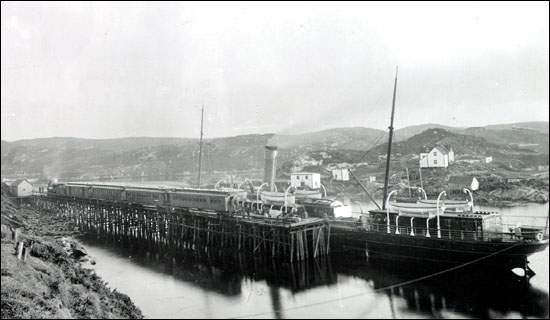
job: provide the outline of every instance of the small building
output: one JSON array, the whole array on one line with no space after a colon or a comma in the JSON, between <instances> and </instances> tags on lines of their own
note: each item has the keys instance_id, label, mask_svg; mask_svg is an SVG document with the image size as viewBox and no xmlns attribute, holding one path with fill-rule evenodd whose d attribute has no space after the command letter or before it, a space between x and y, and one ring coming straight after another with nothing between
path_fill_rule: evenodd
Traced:
<instances>
[{"instance_id":1,"label":"small building","mask_svg":"<svg viewBox=\"0 0 550 320\"><path fill-rule=\"evenodd\" d=\"M455 158L454 157L454 152L451 147L448 148L444 146L438 145L433 148L427 153L420 153L419 162L420 168L447 168L450 163L454 162Z\"/></svg>"},{"instance_id":2,"label":"small building","mask_svg":"<svg viewBox=\"0 0 550 320\"><path fill-rule=\"evenodd\" d=\"M485 157L485 163L491 163L493 161L493 157L491 156L487 156L489 157Z\"/></svg>"},{"instance_id":3,"label":"small building","mask_svg":"<svg viewBox=\"0 0 550 320\"><path fill-rule=\"evenodd\" d=\"M24 179L18 179L20 180L11 181L7 181L3 183L8 187L10 192L12 196L19 197L24 197L31 196L33 193L33 186L28 180Z\"/></svg>"},{"instance_id":4,"label":"small building","mask_svg":"<svg viewBox=\"0 0 550 320\"><path fill-rule=\"evenodd\" d=\"M538 166L537 167L538 171L547 171L549 170L549 166L547 165L540 165Z\"/></svg>"},{"instance_id":5,"label":"small building","mask_svg":"<svg viewBox=\"0 0 550 320\"><path fill-rule=\"evenodd\" d=\"M344 168L338 168L332 170L332 176L334 180L343 181L349 181L349 173L348 169Z\"/></svg>"},{"instance_id":6,"label":"small building","mask_svg":"<svg viewBox=\"0 0 550 320\"><path fill-rule=\"evenodd\" d=\"M467 176L452 176L450 177L449 178L448 184L449 186L449 190L454 191L461 191L465 188L474 191L479 189L479 182L475 177Z\"/></svg>"},{"instance_id":7,"label":"small building","mask_svg":"<svg viewBox=\"0 0 550 320\"><path fill-rule=\"evenodd\" d=\"M307 172L294 172L296 173L291 173L291 186L298 187L302 187L306 186L313 189L316 189L321 187L321 182L320 175L319 173Z\"/></svg>"},{"instance_id":8,"label":"small building","mask_svg":"<svg viewBox=\"0 0 550 320\"><path fill-rule=\"evenodd\" d=\"M376 176L369 176L369 182L372 182L370 183L375 182L376 182Z\"/></svg>"}]
</instances>

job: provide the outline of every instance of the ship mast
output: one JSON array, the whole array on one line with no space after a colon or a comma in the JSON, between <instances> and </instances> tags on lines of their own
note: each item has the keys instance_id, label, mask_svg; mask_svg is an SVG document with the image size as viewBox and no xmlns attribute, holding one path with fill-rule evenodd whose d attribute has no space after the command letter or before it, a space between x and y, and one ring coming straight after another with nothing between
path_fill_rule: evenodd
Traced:
<instances>
[{"instance_id":1,"label":"ship mast","mask_svg":"<svg viewBox=\"0 0 550 320\"><path fill-rule=\"evenodd\" d=\"M391 117L389 129L389 136L387 152L386 163L385 177L383 195L383 201L382 206L384 210L386 207L386 202L388 187L390 168L390 159L392 142L393 134L393 125L395 106L396 93L397 79L398 69L396 66L396 71L394 83Z\"/></svg>"},{"instance_id":2,"label":"ship mast","mask_svg":"<svg viewBox=\"0 0 550 320\"><path fill-rule=\"evenodd\" d=\"M200 135L199 150L199 154L198 173L198 180L197 187L200 188L201 184L201 172L202 158L202 154L203 134L203 122L204 110L204 106L203 104L201 111L201 128Z\"/></svg>"}]
</instances>

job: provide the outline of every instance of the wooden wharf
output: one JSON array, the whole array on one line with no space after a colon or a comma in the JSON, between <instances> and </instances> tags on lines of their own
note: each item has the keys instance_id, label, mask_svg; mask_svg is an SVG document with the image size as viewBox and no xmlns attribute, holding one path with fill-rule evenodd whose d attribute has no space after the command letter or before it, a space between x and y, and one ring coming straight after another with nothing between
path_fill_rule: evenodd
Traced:
<instances>
[{"instance_id":1,"label":"wooden wharf","mask_svg":"<svg viewBox=\"0 0 550 320\"><path fill-rule=\"evenodd\" d=\"M315 218L306 218L296 222L283 219L249 216L245 214L231 214L182 208L145 206L127 203L85 199L76 199L41 196L34 196L32 200L35 206L59 217L64 217L82 232L96 236L143 246L148 249L175 250L189 249L202 252L210 250L224 250L242 252L255 255L263 255L292 262L329 255L330 247L330 225L325 219Z\"/></svg>"}]
</instances>

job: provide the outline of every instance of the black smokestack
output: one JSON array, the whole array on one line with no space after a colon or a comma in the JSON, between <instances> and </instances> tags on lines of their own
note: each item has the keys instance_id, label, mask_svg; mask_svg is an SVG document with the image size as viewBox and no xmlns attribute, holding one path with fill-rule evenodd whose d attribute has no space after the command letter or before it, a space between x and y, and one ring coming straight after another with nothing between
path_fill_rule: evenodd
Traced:
<instances>
[{"instance_id":1,"label":"black smokestack","mask_svg":"<svg viewBox=\"0 0 550 320\"><path fill-rule=\"evenodd\" d=\"M265 146L265 157L264 178L264 182L268 183L270 190L273 191L275 190L276 164L277 152L277 146Z\"/></svg>"}]
</instances>

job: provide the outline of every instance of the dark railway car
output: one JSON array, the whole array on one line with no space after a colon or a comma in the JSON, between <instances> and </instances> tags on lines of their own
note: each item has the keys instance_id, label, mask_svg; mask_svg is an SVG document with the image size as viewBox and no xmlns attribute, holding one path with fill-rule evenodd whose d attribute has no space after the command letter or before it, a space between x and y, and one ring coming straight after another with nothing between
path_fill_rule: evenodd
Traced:
<instances>
[{"instance_id":1,"label":"dark railway car","mask_svg":"<svg viewBox=\"0 0 550 320\"><path fill-rule=\"evenodd\" d=\"M111 185L91 185L85 198L102 200L111 201L124 201L124 192L125 188L121 186Z\"/></svg>"},{"instance_id":2,"label":"dark railway car","mask_svg":"<svg viewBox=\"0 0 550 320\"><path fill-rule=\"evenodd\" d=\"M149 205L153 206L160 205L168 205L168 195L166 190L158 188L146 188L132 187L128 187L125 191L125 201L132 203L136 203L144 205Z\"/></svg>"},{"instance_id":3,"label":"dark railway car","mask_svg":"<svg viewBox=\"0 0 550 320\"><path fill-rule=\"evenodd\" d=\"M89 190L90 186L85 184L68 183L65 185L66 191L67 189L66 195L70 197L77 198L86 198L88 193L88 188Z\"/></svg>"},{"instance_id":4,"label":"dark railway car","mask_svg":"<svg viewBox=\"0 0 550 320\"><path fill-rule=\"evenodd\" d=\"M169 202L171 206L176 207L197 208L195 209L218 211L226 212L235 210L237 200L246 198L246 191L239 190L235 191L206 190L204 189L176 189L176 190L169 192Z\"/></svg>"},{"instance_id":5,"label":"dark railway car","mask_svg":"<svg viewBox=\"0 0 550 320\"><path fill-rule=\"evenodd\" d=\"M70 197L75 198L125 202L150 206L166 206L225 212L233 211L237 209L239 200L246 199L247 192L242 190L232 190L228 191L200 189L169 189L150 187L128 186L109 184L79 183L60 183L58 184L51 184L48 190L48 194L52 196Z\"/></svg>"}]
</instances>

